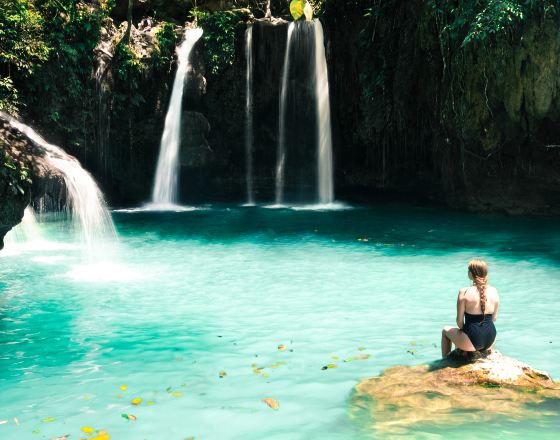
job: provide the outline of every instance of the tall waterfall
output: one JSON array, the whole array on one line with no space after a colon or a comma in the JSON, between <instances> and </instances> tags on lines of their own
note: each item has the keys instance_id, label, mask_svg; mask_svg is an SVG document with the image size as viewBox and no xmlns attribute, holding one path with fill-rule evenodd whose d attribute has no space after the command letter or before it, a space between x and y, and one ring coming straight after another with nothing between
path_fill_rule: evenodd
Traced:
<instances>
[{"instance_id":1,"label":"tall waterfall","mask_svg":"<svg viewBox=\"0 0 560 440\"><path fill-rule=\"evenodd\" d=\"M253 42L253 25L247 28L245 36L246 75L246 109L245 132L246 173L246 201L248 205L254 205L253 174L253 144L254 140L253 129Z\"/></svg>"},{"instance_id":2,"label":"tall waterfall","mask_svg":"<svg viewBox=\"0 0 560 440\"><path fill-rule=\"evenodd\" d=\"M286 48L282 72L282 79L280 95L279 110L279 121L278 138L277 155L276 176L275 201L277 205L281 205L284 201L284 182L286 151L286 111L288 87L288 82L290 63L290 49L293 35L296 24L293 22L289 24L287 36Z\"/></svg>"},{"instance_id":3,"label":"tall waterfall","mask_svg":"<svg viewBox=\"0 0 560 440\"><path fill-rule=\"evenodd\" d=\"M280 94L276 178L275 204L280 205L285 202L285 188L287 136L289 132L298 135L307 134L302 131L302 122L299 117L300 112L303 116L308 108L315 108L315 118L311 126L316 125L314 141L308 138L299 142L315 142L317 167L316 186L317 202L322 205L334 203L332 139L328 77L325 51L323 27L318 19L311 22L292 22L288 28L287 41L283 67ZM299 96L297 106L290 105L289 109L299 115L288 115L288 104L289 96ZM298 91L288 90L294 86L301 88L302 94ZM311 85L312 92L306 95L303 91L309 90ZM293 66L291 57L295 57L296 61ZM301 127L290 126L295 123ZM303 96L306 102L301 102Z\"/></svg>"},{"instance_id":4,"label":"tall waterfall","mask_svg":"<svg viewBox=\"0 0 560 440\"><path fill-rule=\"evenodd\" d=\"M332 147L332 140L330 106L329 88L327 67L324 43L324 37L322 24L319 20L315 20L314 24L315 34L315 80L317 105L316 109L317 127L318 181L318 195L320 204L331 204L334 200L333 168Z\"/></svg>"},{"instance_id":5,"label":"tall waterfall","mask_svg":"<svg viewBox=\"0 0 560 440\"><path fill-rule=\"evenodd\" d=\"M184 40L177 49L178 66L174 82L169 106L165 120L164 131L162 137L152 196L152 204L163 207L175 205L178 200L178 190L179 152L181 137L181 124L182 102L185 81L187 77L189 64L189 56L194 45L200 38L204 32L201 28L186 30Z\"/></svg>"},{"instance_id":6,"label":"tall waterfall","mask_svg":"<svg viewBox=\"0 0 560 440\"><path fill-rule=\"evenodd\" d=\"M66 208L71 216L75 231L81 241L91 257L102 245L116 240L116 232L111 216L106 207L103 195L92 176L82 168L78 160L57 146L50 144L30 127L18 121L1 111L0 117L8 121L10 125L22 133L44 150L45 154L44 160L54 169L58 170L65 183L66 195Z\"/></svg>"}]
</instances>

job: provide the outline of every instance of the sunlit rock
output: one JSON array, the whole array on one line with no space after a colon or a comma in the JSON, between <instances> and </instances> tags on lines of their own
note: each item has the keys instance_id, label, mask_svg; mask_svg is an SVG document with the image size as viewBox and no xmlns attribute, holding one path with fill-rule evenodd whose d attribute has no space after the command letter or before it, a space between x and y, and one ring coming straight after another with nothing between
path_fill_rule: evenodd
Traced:
<instances>
[{"instance_id":1,"label":"sunlit rock","mask_svg":"<svg viewBox=\"0 0 560 440\"><path fill-rule=\"evenodd\" d=\"M506 416L512 418L531 418L549 415L551 410L539 405L548 400L560 400L560 386L545 372L536 370L526 364L494 351L487 356L470 363L459 360L447 359L429 365L409 366L398 366L387 369L380 376L362 380L356 387L351 403L350 413L352 417L365 417L373 422L372 428L381 431L404 431L416 423L446 424L469 423L488 420L498 416Z\"/></svg>"}]
</instances>

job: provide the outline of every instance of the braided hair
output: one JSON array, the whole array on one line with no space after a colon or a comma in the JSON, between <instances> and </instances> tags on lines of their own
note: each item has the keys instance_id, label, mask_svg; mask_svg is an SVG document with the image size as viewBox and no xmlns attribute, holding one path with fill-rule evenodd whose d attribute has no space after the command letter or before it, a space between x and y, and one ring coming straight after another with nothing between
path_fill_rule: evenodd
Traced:
<instances>
[{"instance_id":1,"label":"braided hair","mask_svg":"<svg viewBox=\"0 0 560 440\"><path fill-rule=\"evenodd\" d=\"M475 258L470 261L468 266L468 270L471 275L473 282L477 289L479 293L480 297L480 302L482 314L482 321L484 321L486 304L486 291L488 280L488 266L486 262L481 259Z\"/></svg>"}]
</instances>

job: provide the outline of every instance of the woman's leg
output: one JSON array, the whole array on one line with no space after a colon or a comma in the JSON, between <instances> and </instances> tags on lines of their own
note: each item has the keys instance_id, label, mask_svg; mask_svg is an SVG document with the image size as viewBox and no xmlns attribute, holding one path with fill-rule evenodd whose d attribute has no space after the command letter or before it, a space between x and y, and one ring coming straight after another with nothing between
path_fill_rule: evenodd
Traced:
<instances>
[{"instance_id":1,"label":"woman's leg","mask_svg":"<svg viewBox=\"0 0 560 440\"><path fill-rule=\"evenodd\" d=\"M452 344L456 345L456 348L460 349L464 351L476 351L470 340L467 335L458 328L449 326L445 326L442 331L442 343L441 341L442 357L445 357L451 352Z\"/></svg>"}]
</instances>

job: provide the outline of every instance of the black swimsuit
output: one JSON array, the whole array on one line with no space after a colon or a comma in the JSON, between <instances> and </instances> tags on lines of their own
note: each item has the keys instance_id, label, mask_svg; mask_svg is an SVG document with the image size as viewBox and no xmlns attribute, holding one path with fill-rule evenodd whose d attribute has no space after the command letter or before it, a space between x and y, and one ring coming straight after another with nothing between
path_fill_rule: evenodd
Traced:
<instances>
[{"instance_id":1,"label":"black swimsuit","mask_svg":"<svg viewBox=\"0 0 560 440\"><path fill-rule=\"evenodd\" d=\"M466 333L476 350L487 350L494 342L497 334L492 317L492 314L485 314L482 320L482 314L470 314L465 312L464 316L465 318L465 322L462 330Z\"/></svg>"}]
</instances>

